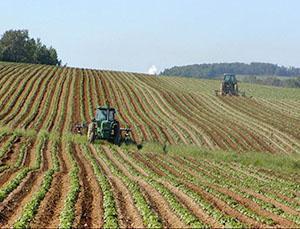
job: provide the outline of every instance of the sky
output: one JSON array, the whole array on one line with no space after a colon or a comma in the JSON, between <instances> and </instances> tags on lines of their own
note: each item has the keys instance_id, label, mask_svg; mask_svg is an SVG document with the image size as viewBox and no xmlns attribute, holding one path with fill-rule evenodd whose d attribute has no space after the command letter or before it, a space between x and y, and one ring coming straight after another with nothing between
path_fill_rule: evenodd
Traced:
<instances>
[{"instance_id":1,"label":"sky","mask_svg":"<svg viewBox=\"0 0 300 229\"><path fill-rule=\"evenodd\" d=\"M169 67L192 64L227 62L268 62L281 65L300 67L300 0L294 0L133 0L11 0L7 1L1 0L0 5L0 35L10 29L28 29L31 37L39 38L48 46L52 45L57 51L60 58L69 66L86 68L120 70L125 71L154 73Z\"/></svg>"}]
</instances>

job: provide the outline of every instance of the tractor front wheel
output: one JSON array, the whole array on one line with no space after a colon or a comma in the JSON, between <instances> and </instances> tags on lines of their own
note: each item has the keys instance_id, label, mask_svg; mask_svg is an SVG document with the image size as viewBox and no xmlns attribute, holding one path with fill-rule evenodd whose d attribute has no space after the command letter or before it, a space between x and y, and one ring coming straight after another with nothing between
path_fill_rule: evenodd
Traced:
<instances>
[{"instance_id":1,"label":"tractor front wheel","mask_svg":"<svg viewBox=\"0 0 300 229\"><path fill-rule=\"evenodd\" d=\"M93 143L95 140L95 133L94 124L92 123L91 122L88 126L88 131L87 136L88 134L88 139L89 143Z\"/></svg>"}]
</instances>

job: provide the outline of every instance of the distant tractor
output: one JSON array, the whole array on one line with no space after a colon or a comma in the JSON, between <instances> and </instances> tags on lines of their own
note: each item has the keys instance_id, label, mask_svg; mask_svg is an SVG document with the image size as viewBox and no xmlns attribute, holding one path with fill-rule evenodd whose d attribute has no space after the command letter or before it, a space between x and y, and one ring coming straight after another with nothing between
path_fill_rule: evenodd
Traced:
<instances>
[{"instance_id":1,"label":"distant tractor","mask_svg":"<svg viewBox=\"0 0 300 229\"><path fill-rule=\"evenodd\" d=\"M234 96L238 96L240 95L245 96L245 94L244 92L240 93L238 87L238 82L235 75L233 74L224 74L224 77L222 82L221 83L220 90L216 90L216 95L220 95L225 96L225 95Z\"/></svg>"}]
</instances>

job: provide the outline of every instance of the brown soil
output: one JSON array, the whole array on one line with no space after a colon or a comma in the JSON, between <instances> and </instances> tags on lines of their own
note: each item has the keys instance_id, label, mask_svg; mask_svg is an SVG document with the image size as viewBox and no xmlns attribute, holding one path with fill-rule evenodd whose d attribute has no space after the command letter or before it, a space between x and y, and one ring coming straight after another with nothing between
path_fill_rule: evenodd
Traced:
<instances>
[{"instance_id":1,"label":"brown soil","mask_svg":"<svg viewBox=\"0 0 300 229\"><path fill-rule=\"evenodd\" d=\"M83 94L81 99L84 101L82 101L83 107L80 109L83 109L84 116L86 121L89 122L90 122L89 108L89 104L88 99L90 91L88 93L87 88L88 90L88 84L91 91L91 88L88 81L90 81L89 77L91 76L86 75L84 70L81 70L82 74L83 81L83 85L80 86L83 87Z\"/></svg>"},{"instance_id":2,"label":"brown soil","mask_svg":"<svg viewBox=\"0 0 300 229\"><path fill-rule=\"evenodd\" d=\"M172 111L170 104L167 104L159 92L160 91L156 91L153 89L154 91L147 91L151 94L154 101L160 109L162 112L166 114L167 118L174 117L174 118L176 121L177 122L173 121L171 122L176 126L181 127L179 128L185 131L185 132L189 137L194 143L195 144L201 146L201 144L197 141L195 136L190 130L186 122L183 122L180 117L180 115L178 118L178 112L176 111ZM182 141L185 143L187 143L187 141L186 137L183 136L181 130L177 133L183 137ZM152 96L155 94L155 97Z\"/></svg>"},{"instance_id":3,"label":"brown soil","mask_svg":"<svg viewBox=\"0 0 300 229\"><path fill-rule=\"evenodd\" d=\"M93 112L96 108L98 104L99 105L102 103L96 102L98 101L96 100L100 98L97 98L96 91L98 90L97 87L97 83L95 81L95 76L94 76L92 71L88 71L87 73L89 78L90 84L90 95L89 99L92 106L92 108Z\"/></svg>"},{"instance_id":4,"label":"brown soil","mask_svg":"<svg viewBox=\"0 0 300 229\"><path fill-rule=\"evenodd\" d=\"M63 114L63 111L60 117L59 128L59 132L62 133L63 133L66 128L67 122L67 117L70 111L72 105L70 105L70 100L73 98L69 95L71 94L72 87L71 89L72 81L73 79L69 81L67 87L67 92L65 96L66 96L65 100L63 101L64 103L64 107L65 109Z\"/></svg>"},{"instance_id":5,"label":"brown soil","mask_svg":"<svg viewBox=\"0 0 300 229\"><path fill-rule=\"evenodd\" d=\"M134 94L143 109L145 114L149 114L148 116L151 122L152 127L153 126L157 126L161 133L163 133L164 137L167 141L167 142L171 144L175 144L175 142L173 138L167 130L167 127L161 125L161 123L156 120L156 117L151 116L149 111L147 107L147 104L145 104L137 93L131 85L130 88L130 89ZM163 136L159 136L159 142L162 137ZM153 108L148 107L151 109Z\"/></svg>"},{"instance_id":6,"label":"brown soil","mask_svg":"<svg viewBox=\"0 0 300 229\"><path fill-rule=\"evenodd\" d=\"M203 180L203 178L189 169L189 173L200 180L206 185L216 190L229 196L234 199L241 204L255 212L259 215L261 215L265 217L270 218L280 226L282 227L291 226L292 222L288 221L277 215L267 211L263 209L256 203L228 189L219 186L214 184L209 183ZM176 166L177 166L183 170L185 170L182 165L181 163L176 163L175 167ZM255 196L253 192L248 189L243 191L247 192L247 193ZM267 225L266 225L261 224L257 226L261 227L267 227ZM267 202L269 202L265 199L261 199L263 200ZM263 194L259 196L263 197ZM294 213L296 212L295 210Z\"/></svg>"},{"instance_id":7,"label":"brown soil","mask_svg":"<svg viewBox=\"0 0 300 229\"><path fill-rule=\"evenodd\" d=\"M93 91L93 95L96 97L92 97L92 100L95 102L92 104L96 105L93 107L99 106L97 105L101 105L105 103L103 99L104 92L103 94L102 90L103 90L101 87L101 80L100 82L97 78L97 73L93 70L91 70L91 77L94 82L95 86L94 90Z\"/></svg>"},{"instance_id":8,"label":"brown soil","mask_svg":"<svg viewBox=\"0 0 300 229\"><path fill-rule=\"evenodd\" d=\"M152 164L149 160L145 160L140 154L136 153L134 153L133 156L136 160L140 161L144 164L154 172L158 175L161 176L165 176L167 175L156 166Z\"/></svg>"},{"instance_id":9,"label":"brown soil","mask_svg":"<svg viewBox=\"0 0 300 229\"><path fill-rule=\"evenodd\" d=\"M69 188L70 182L68 174L71 168L70 162L64 150L64 146L62 144L58 153L59 158L61 165L60 164L61 169L59 173L57 173L53 180L52 185L50 190L41 204L40 209L45 209L40 211L42 212L36 216L36 220L34 220L32 225L39 225L41 221L41 225L45 225L45 227L58 228L59 224L59 220L60 214L64 206L65 201Z\"/></svg>"},{"instance_id":10,"label":"brown soil","mask_svg":"<svg viewBox=\"0 0 300 229\"><path fill-rule=\"evenodd\" d=\"M20 207L20 203L24 197L30 193L32 186L33 183L37 176L37 172L31 172L24 180L6 199L6 200L1 203L0 204L0 227L8 227L9 225L7 224L11 216L12 217L15 213L17 208Z\"/></svg>"},{"instance_id":11,"label":"brown soil","mask_svg":"<svg viewBox=\"0 0 300 229\"><path fill-rule=\"evenodd\" d=\"M254 196L259 199L263 200L265 202L270 203L279 208L283 210L287 213L293 215L300 216L300 212L297 211L277 201L271 198L265 196L261 194L254 191L247 189L242 190Z\"/></svg>"},{"instance_id":12,"label":"brown soil","mask_svg":"<svg viewBox=\"0 0 300 229\"><path fill-rule=\"evenodd\" d=\"M39 227L41 228L52 227L56 227L59 225L53 223L53 220L59 218L59 214L62 208L64 200L66 193L68 181L67 172L68 172L67 167L65 162L65 158L63 158L64 153L61 148L58 151L58 155L60 163L60 171L55 174L52 182L51 187L46 195L39 208L38 212L33 221L30 225L31 228L35 228ZM59 202L61 204L59 207Z\"/></svg>"},{"instance_id":13,"label":"brown soil","mask_svg":"<svg viewBox=\"0 0 300 229\"><path fill-rule=\"evenodd\" d=\"M102 80L102 85L105 85L105 87L112 88L111 92L113 96L116 101L118 110L127 124L128 124L133 131L132 130L133 137L136 142L138 142L140 138L145 139L146 141L150 140L150 138L149 134L146 130L146 128L144 124L137 118L137 114L132 112L136 109L133 107L137 105L129 103L127 96L125 98L121 93L120 95L121 91L118 86L118 85L111 81L111 77L110 77L103 75ZM138 136L134 127L131 123L135 123L140 129L142 134L142 136ZM129 104L132 104L130 108ZM107 91L109 90L105 90L105 92ZM108 77L106 78L103 77ZM106 96L107 98L107 93Z\"/></svg>"},{"instance_id":14,"label":"brown soil","mask_svg":"<svg viewBox=\"0 0 300 229\"><path fill-rule=\"evenodd\" d=\"M80 84L80 75L78 75L78 71L76 71L76 74L71 77L75 77L75 85L74 90L75 94L73 100L73 110L72 119L74 124L79 123L81 122L80 111L80 93L79 95L81 85Z\"/></svg>"},{"instance_id":15,"label":"brown soil","mask_svg":"<svg viewBox=\"0 0 300 229\"><path fill-rule=\"evenodd\" d=\"M0 187L2 186L13 177L14 177L19 170L15 168L11 168L7 170L6 170L0 174ZM28 143L27 151L25 153L21 166L29 166L29 157L27 157L29 151L31 151L33 146L33 142L31 139L29 145ZM27 158L27 165L25 162Z\"/></svg>"},{"instance_id":16,"label":"brown soil","mask_svg":"<svg viewBox=\"0 0 300 229\"><path fill-rule=\"evenodd\" d=\"M13 165L16 161L18 157L18 153L21 145L24 141L24 139L19 138L21 137L16 137L13 142L13 144L9 150L6 153L0 160L0 164Z\"/></svg>"},{"instance_id":17,"label":"brown soil","mask_svg":"<svg viewBox=\"0 0 300 229\"><path fill-rule=\"evenodd\" d=\"M41 110L41 107L45 108L44 104L46 99L48 99L48 96L47 98L49 88L52 88L53 83L56 79L55 77L56 71L55 73L54 71L45 84L43 88L41 96L38 101L35 102L38 103L36 110L32 113L22 119L21 120L22 124L18 126L21 126L19 127L23 128L27 129L29 125L33 124L32 123L36 118ZM34 104L35 106L37 105L35 104ZM33 104L32 107L34 107ZM48 86L51 85L50 87Z\"/></svg>"},{"instance_id":18,"label":"brown soil","mask_svg":"<svg viewBox=\"0 0 300 229\"><path fill-rule=\"evenodd\" d=\"M178 201L182 203L185 207L203 222L215 228L221 228L222 226L221 224L205 213L205 211L198 206L191 198L181 191L176 187L175 187L168 182L162 181L158 181L171 191ZM125 160L129 163L138 171L145 176L147 176L143 169L136 165L128 159L128 156L120 150L118 150L118 152L123 158ZM144 158L139 157L142 159Z\"/></svg>"},{"instance_id":19,"label":"brown soil","mask_svg":"<svg viewBox=\"0 0 300 229\"><path fill-rule=\"evenodd\" d=\"M132 110L133 114L132 115L140 118L141 121L140 124L141 125L148 127L151 132L150 133L152 136L152 138L161 143L165 142L162 140L161 135L158 131L156 126L149 120L147 120L146 116L147 116L143 111L143 104L136 96L132 96L125 87L117 84L116 85L120 88L117 90L123 92L121 96L120 97L125 97L129 99L129 104L131 104L133 108ZM135 98L139 100L135 101ZM126 93L126 95L124 96L124 93Z\"/></svg>"},{"instance_id":20,"label":"brown soil","mask_svg":"<svg viewBox=\"0 0 300 229\"><path fill-rule=\"evenodd\" d=\"M16 137L12 143L12 145L0 159L0 165L5 165L9 164L9 165L13 163L16 159L18 155L18 151L20 147L21 138L20 137Z\"/></svg>"},{"instance_id":21,"label":"brown soil","mask_svg":"<svg viewBox=\"0 0 300 229\"><path fill-rule=\"evenodd\" d=\"M237 100L234 98L221 98L223 102L235 109L246 114L255 119L264 123L268 124L273 127L285 134L287 139L290 137L286 135L287 134L294 137L299 140L300 138L300 134L298 130L297 132L297 128L291 128L289 127L291 126L286 127L285 124L287 123L291 124L291 123L296 127L297 127L297 122L293 119L289 120L291 118L283 115L278 116L276 113L271 110L266 109L266 107L262 108L263 107L252 100L247 100L247 102L243 100ZM290 146L289 147L291 148L287 150L292 152L293 148L294 147ZM282 120L286 120L283 123Z\"/></svg>"},{"instance_id":22,"label":"brown soil","mask_svg":"<svg viewBox=\"0 0 300 229\"><path fill-rule=\"evenodd\" d=\"M130 93L126 93L128 98L129 96L131 103L135 104L137 103L142 108L138 111L142 110L142 115L138 115L143 119L143 121L149 125L155 136L156 140L160 141L158 142L163 142L162 138L163 139L166 139L170 144L174 144L174 140L166 130L166 127L162 127L160 123L156 120L158 119L153 118L148 110L149 108L143 99L141 99L141 94L137 93L135 88L130 84L126 83L126 81L122 80L118 80L118 77L115 77L115 79L121 86L122 84L122 89L121 91L129 92L130 91L133 95L133 97ZM146 120L145 116L146 117L148 118ZM162 134L164 135L162 137L161 133ZM160 133L158 131L159 129Z\"/></svg>"},{"instance_id":23,"label":"brown soil","mask_svg":"<svg viewBox=\"0 0 300 229\"><path fill-rule=\"evenodd\" d=\"M93 227L102 227L99 224L102 220L101 216L104 214L100 210L103 202L102 199L102 194L98 184L96 180L92 170L91 165L88 161L84 160L84 156L82 154L81 150L78 145L74 145L74 156L80 168L80 172L79 174L81 186L81 192L79 193L79 197L76 206L76 212L77 212L74 224L75 227L84 228L84 227L88 228Z\"/></svg>"},{"instance_id":24,"label":"brown soil","mask_svg":"<svg viewBox=\"0 0 300 229\"><path fill-rule=\"evenodd\" d=\"M22 212L23 208L31 199L34 193L39 190L41 184L43 179L44 172L48 169L49 165L49 161L50 153L47 148L48 143L43 150L41 170L37 171L32 171L16 189L0 204L0 214L2 217L0 220L0 227L11 227L20 215Z\"/></svg>"},{"instance_id":25,"label":"brown soil","mask_svg":"<svg viewBox=\"0 0 300 229\"><path fill-rule=\"evenodd\" d=\"M105 163L101 160L97 159L98 163L102 170L106 175L113 189L114 196L116 203L117 206L119 226L122 228L142 228L144 227L142 218L140 214L135 206L134 201L132 197L130 192L125 185L121 180L121 179L114 175L112 173ZM95 150L92 146L91 149L92 153L93 152L95 158L97 158Z\"/></svg>"},{"instance_id":26,"label":"brown soil","mask_svg":"<svg viewBox=\"0 0 300 229\"><path fill-rule=\"evenodd\" d=\"M21 78L20 80L16 80L13 84L10 84L10 89L9 91L5 93L5 97L1 104L0 105L0 109L3 110L3 109L8 103L11 99L14 93L19 94L20 94L25 91L23 90L19 90L19 87L22 87L22 84L25 88L27 84L30 81L36 73L39 72L42 67L40 67L28 72L24 72L20 75L17 75ZM9 111L7 111L3 114L1 114L1 119L9 113ZM10 104L9 103L9 108L12 108L14 104L14 103L12 100ZM28 75L27 75L24 74L28 73ZM26 80L27 78L27 81L23 81ZM26 76L24 77L23 77L24 75ZM15 78L17 78L16 76Z\"/></svg>"},{"instance_id":27,"label":"brown soil","mask_svg":"<svg viewBox=\"0 0 300 229\"><path fill-rule=\"evenodd\" d=\"M70 73L71 80L69 84L69 88L67 98L65 101L65 114L62 120L61 119L62 123L61 126L63 127L61 128L60 133L73 131L74 125L72 118L73 112L72 114L73 108L73 100L74 96L76 93L76 91L74 91L75 87L74 87L76 79L76 78L73 74L73 70L72 73Z\"/></svg>"},{"instance_id":28,"label":"brown soil","mask_svg":"<svg viewBox=\"0 0 300 229\"><path fill-rule=\"evenodd\" d=\"M177 141L180 141L185 144L189 144L188 143L182 132L184 132L182 130L177 127L181 127L178 120L177 121L177 125L173 125L174 123L174 119L171 115L166 113L165 109L163 108L161 104L156 101L157 99L153 97L153 95L149 90L148 88L144 88L142 89L138 89L138 93L142 94L145 100L146 104L149 108L151 107L155 116L159 118L159 122L165 126L162 128L167 128L169 132L179 138ZM175 138L173 143L174 145L175 143ZM167 121L168 123L165 122Z\"/></svg>"},{"instance_id":29,"label":"brown soil","mask_svg":"<svg viewBox=\"0 0 300 229\"><path fill-rule=\"evenodd\" d=\"M55 110L55 114L48 129L49 132L54 129L54 130L59 129L62 127L59 122L58 120L60 120L61 116L65 116L67 114L62 114L62 111L61 113L63 103L65 102L68 96L66 93L66 89L67 90L69 85L69 81L67 77L66 76L66 72L63 76L65 77L63 82L61 90L59 92L58 98L59 98L57 103L53 109Z\"/></svg>"},{"instance_id":30,"label":"brown soil","mask_svg":"<svg viewBox=\"0 0 300 229\"><path fill-rule=\"evenodd\" d=\"M9 138L9 136L7 135L3 136L2 136L0 140L0 147L2 147Z\"/></svg>"},{"instance_id":31,"label":"brown soil","mask_svg":"<svg viewBox=\"0 0 300 229\"><path fill-rule=\"evenodd\" d=\"M200 127L206 131L214 134L210 136L214 139L220 139L217 141L223 140L226 145L223 149L230 148L235 150L239 150L240 148L245 149L243 141L240 141L240 137L237 137L236 133L231 131L229 127L231 123L229 122L225 123L224 119L219 120L216 114L212 113L207 113L205 110L207 109L204 104L194 104L192 98L193 96L189 94L183 94L181 95L177 95L178 99L186 106L190 113L190 116L195 117L197 121L204 124ZM190 120L194 122L191 118Z\"/></svg>"},{"instance_id":32,"label":"brown soil","mask_svg":"<svg viewBox=\"0 0 300 229\"><path fill-rule=\"evenodd\" d=\"M14 121L11 127L15 128L29 116L31 115L31 111L32 111L35 104L40 102L37 100L41 95L43 98L46 93L46 87L52 78L52 71L49 67L49 69L45 70L45 75L40 75L39 78L43 78L37 83L36 81L33 85L37 87L34 91L33 89L34 87L31 89L24 104L26 104L26 106L21 106L19 111L25 112L20 116L12 116L10 119Z\"/></svg>"},{"instance_id":33,"label":"brown soil","mask_svg":"<svg viewBox=\"0 0 300 229\"><path fill-rule=\"evenodd\" d=\"M14 169L8 169L10 170L6 170L0 174L0 187L1 187L12 177L15 172L16 174L16 170Z\"/></svg>"},{"instance_id":34,"label":"brown soil","mask_svg":"<svg viewBox=\"0 0 300 229\"><path fill-rule=\"evenodd\" d=\"M29 80L26 81L25 85L20 84L18 89L14 95L12 95L16 97L14 97L8 102L9 106L1 116L2 122L5 124L9 123L12 119L14 119L24 105L29 96L30 95L33 88L36 83L40 84L39 83L44 80L44 76L43 78L39 77L39 73L44 70L42 70L37 72L37 74L33 75L30 76Z\"/></svg>"},{"instance_id":35,"label":"brown soil","mask_svg":"<svg viewBox=\"0 0 300 229\"><path fill-rule=\"evenodd\" d=\"M27 146L26 153L25 151L24 157L22 162L22 166L27 167L31 166L30 165L31 154L32 155L34 154L33 150L36 140L31 139L30 141L29 139L29 142Z\"/></svg>"},{"instance_id":36,"label":"brown soil","mask_svg":"<svg viewBox=\"0 0 300 229\"><path fill-rule=\"evenodd\" d=\"M152 156L151 158L153 162L158 163L174 175L179 178L182 178L181 181L184 185L197 193L212 204L214 206L228 215L238 219L240 221L252 226L253 227L262 227L263 225L248 217L242 214L238 211L229 206L228 204L221 200L217 198L200 187L194 184L184 180L187 180L179 173L170 167L164 164L163 164L158 160Z\"/></svg>"},{"instance_id":37,"label":"brown soil","mask_svg":"<svg viewBox=\"0 0 300 229\"><path fill-rule=\"evenodd\" d=\"M265 199L261 199L267 202L271 202L273 201L275 206L282 209L291 214L298 215L300 214L299 212L275 200L262 195L258 193L255 194L259 194L262 198L267 198ZM257 179L258 181L267 183L266 182L268 181L263 178L255 174L250 173L246 170L241 168L235 167L237 166L232 165L231 168L237 170L241 174L246 174L243 176L251 176ZM200 171L207 174L207 175L212 176L212 174L207 172L205 169L201 168L202 165L194 159L193 158L189 158L189 162L193 163L192 167L197 171ZM268 192L274 193L276 195L280 198L287 201L293 202L294 200L278 192L275 191L277 190L273 190L270 188L266 188L265 191ZM222 171L222 176L224 176L224 178L231 179L236 179L233 177L227 175L229 174L226 174L226 171ZM177 161L183 165L183 164L187 165L186 162L182 161L180 158L176 157L175 156L174 160ZM221 171L222 167L223 166L218 166L219 171ZM272 179L275 177L269 177L265 179ZM208 160L205 164L209 164ZM273 174L269 174L273 176L274 176L274 172ZM212 166L216 166L214 165L209 165ZM284 186L284 183L281 185ZM191 167L190 164L189 167Z\"/></svg>"},{"instance_id":38,"label":"brown soil","mask_svg":"<svg viewBox=\"0 0 300 229\"><path fill-rule=\"evenodd\" d=\"M62 73L57 71L56 74L60 77L53 77L55 80L54 84L50 83L48 86L47 90L50 90L49 95L47 92L47 96L43 97L43 98L39 106L38 112L31 122L30 122L24 126L27 128L32 128L38 131L39 130L42 128L46 120L48 114L51 113L49 110L52 104L55 97L56 92L60 84L60 82L63 78L60 74ZM40 122L36 122L41 119L42 114L43 116ZM45 109L45 113L43 113L44 111ZM35 119L39 118L38 119L38 120Z\"/></svg>"},{"instance_id":39,"label":"brown soil","mask_svg":"<svg viewBox=\"0 0 300 229\"><path fill-rule=\"evenodd\" d=\"M203 222L210 226L214 228L220 228L224 226L221 224L213 218L206 213L205 210L201 209L198 204L197 204L187 195L181 191L176 187L167 182L162 182L176 197L179 201L185 205L189 210L191 212Z\"/></svg>"},{"instance_id":40,"label":"brown soil","mask_svg":"<svg viewBox=\"0 0 300 229\"><path fill-rule=\"evenodd\" d=\"M260 141L250 130L239 124L230 119L227 119L225 125L221 126L222 127L227 125L231 130L232 128L232 134L234 134L235 138L238 142L238 146L242 146L243 150L244 151L248 151L251 149L257 151L270 151L267 144L263 141ZM185 96L193 106L198 108L200 110L208 117L214 119L211 121L215 122L217 119L219 123L220 123L224 122L224 118L221 113L216 112L214 107L213 109L211 105L212 104L207 104L207 102L202 98L198 96L191 94L189 96ZM267 148L264 147L266 146Z\"/></svg>"},{"instance_id":41,"label":"brown soil","mask_svg":"<svg viewBox=\"0 0 300 229\"><path fill-rule=\"evenodd\" d=\"M209 128L198 121L198 120L190 116L190 114L186 113L182 108L181 100L171 93L162 92L163 98L180 114L188 120L189 120L189 124L193 124L193 126L197 129L204 131L205 135L209 137L209 139L213 141L218 147L223 149L227 149L227 147L225 145L224 140L223 138L219 136L219 133L215 131L213 133L212 131L208 129ZM204 141L207 147L211 147L211 144L207 142Z\"/></svg>"},{"instance_id":42,"label":"brown soil","mask_svg":"<svg viewBox=\"0 0 300 229\"><path fill-rule=\"evenodd\" d=\"M141 178L132 176L125 167L112 156L110 151L108 147L104 146L103 147L104 151L106 154L110 159L126 176L135 181L139 184L141 188L147 192L148 196L153 204L157 206L156 208L158 211L159 215L160 215L165 226L170 227L176 227L176 228L180 227L182 228L187 227L180 219L171 209L167 201L162 197L160 193L145 181Z\"/></svg>"}]
</instances>

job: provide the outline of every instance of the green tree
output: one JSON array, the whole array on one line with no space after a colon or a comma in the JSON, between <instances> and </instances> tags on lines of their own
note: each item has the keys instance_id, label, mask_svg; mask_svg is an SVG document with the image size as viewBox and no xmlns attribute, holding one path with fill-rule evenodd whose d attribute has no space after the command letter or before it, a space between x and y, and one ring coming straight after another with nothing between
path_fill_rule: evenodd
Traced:
<instances>
[{"instance_id":1,"label":"green tree","mask_svg":"<svg viewBox=\"0 0 300 229\"><path fill-rule=\"evenodd\" d=\"M0 60L3 61L15 62L32 63L42 64L57 65L61 65L61 60L58 60L57 51L52 47L48 48L41 43L40 39L35 40L35 39L29 37L28 30L10 30L5 32L0 40Z\"/></svg>"}]
</instances>

